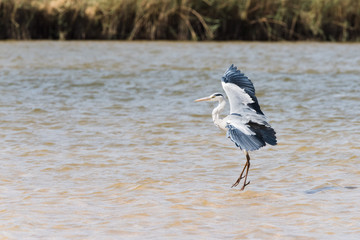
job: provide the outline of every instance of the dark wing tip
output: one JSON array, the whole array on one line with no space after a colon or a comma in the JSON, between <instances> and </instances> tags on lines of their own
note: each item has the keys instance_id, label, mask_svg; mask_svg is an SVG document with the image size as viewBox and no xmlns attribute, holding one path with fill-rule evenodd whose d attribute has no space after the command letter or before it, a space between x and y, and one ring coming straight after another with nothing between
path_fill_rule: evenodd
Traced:
<instances>
[{"instance_id":1,"label":"dark wing tip","mask_svg":"<svg viewBox=\"0 0 360 240\"><path fill-rule=\"evenodd\" d=\"M255 96L255 89L252 82L251 81L244 73L237 69L237 67L232 64L225 72L223 76L222 77L222 81L225 83L231 83L236 85L241 88L245 90L246 93L253 97Z\"/></svg>"},{"instance_id":2,"label":"dark wing tip","mask_svg":"<svg viewBox=\"0 0 360 240\"><path fill-rule=\"evenodd\" d=\"M231 78L235 78L237 74L240 74L240 76L244 76L244 75L241 71L237 69L237 67L232 64L225 72L223 76L222 77L222 81L226 82L224 83L232 82L231 79Z\"/></svg>"},{"instance_id":3,"label":"dark wing tip","mask_svg":"<svg viewBox=\"0 0 360 240\"><path fill-rule=\"evenodd\" d=\"M235 67L234 64L231 64L231 65L228 70L232 70L236 71L237 69L236 65Z\"/></svg>"},{"instance_id":4,"label":"dark wing tip","mask_svg":"<svg viewBox=\"0 0 360 240\"><path fill-rule=\"evenodd\" d=\"M273 145L277 145L277 142L276 133L274 129L272 127L258 124L257 123L249 122L248 124L255 133L263 139L266 143L275 146Z\"/></svg>"}]
</instances>

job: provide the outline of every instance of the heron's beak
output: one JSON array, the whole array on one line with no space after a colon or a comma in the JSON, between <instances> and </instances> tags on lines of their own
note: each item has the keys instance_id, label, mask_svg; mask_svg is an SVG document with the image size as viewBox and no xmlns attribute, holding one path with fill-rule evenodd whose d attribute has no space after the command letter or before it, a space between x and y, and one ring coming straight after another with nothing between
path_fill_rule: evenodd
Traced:
<instances>
[{"instance_id":1,"label":"heron's beak","mask_svg":"<svg viewBox=\"0 0 360 240\"><path fill-rule=\"evenodd\" d=\"M203 97L205 98L196 99L195 102L208 101L212 99L208 97Z\"/></svg>"}]
</instances>

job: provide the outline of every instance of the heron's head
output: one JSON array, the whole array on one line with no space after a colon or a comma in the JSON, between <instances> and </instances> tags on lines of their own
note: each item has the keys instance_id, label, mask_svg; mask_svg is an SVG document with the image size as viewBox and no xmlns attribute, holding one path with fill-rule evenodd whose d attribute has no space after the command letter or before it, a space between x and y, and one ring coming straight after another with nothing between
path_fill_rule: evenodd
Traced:
<instances>
[{"instance_id":1,"label":"heron's head","mask_svg":"<svg viewBox=\"0 0 360 240\"><path fill-rule=\"evenodd\" d=\"M220 101L224 99L224 96L220 93L215 93L211 95L210 96L194 100L196 101L194 102L209 101Z\"/></svg>"}]
</instances>

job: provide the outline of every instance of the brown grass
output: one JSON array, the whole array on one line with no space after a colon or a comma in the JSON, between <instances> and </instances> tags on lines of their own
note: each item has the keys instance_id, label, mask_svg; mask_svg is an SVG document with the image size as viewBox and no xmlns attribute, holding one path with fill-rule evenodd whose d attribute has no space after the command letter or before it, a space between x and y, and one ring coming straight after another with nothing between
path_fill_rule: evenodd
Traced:
<instances>
[{"instance_id":1,"label":"brown grass","mask_svg":"<svg viewBox=\"0 0 360 240\"><path fill-rule=\"evenodd\" d=\"M346 0L301 0L297 1L287 0L165 0L0 0L0 39L129 39L145 39L154 40L158 39L175 40L314 40L337 41L360 41L360 1Z\"/></svg>"}]
</instances>

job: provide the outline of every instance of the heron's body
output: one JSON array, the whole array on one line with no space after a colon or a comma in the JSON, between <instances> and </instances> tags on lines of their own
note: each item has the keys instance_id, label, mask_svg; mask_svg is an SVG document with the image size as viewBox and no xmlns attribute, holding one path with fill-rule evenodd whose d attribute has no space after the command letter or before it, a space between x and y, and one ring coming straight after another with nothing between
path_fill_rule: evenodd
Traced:
<instances>
[{"instance_id":1,"label":"heron's body","mask_svg":"<svg viewBox=\"0 0 360 240\"><path fill-rule=\"evenodd\" d=\"M226 132L228 137L234 142L237 147L244 151L247 161L239 177L233 186L237 186L242 178L245 178L242 190L251 182L246 182L250 164L250 157L248 152L256 150L268 144L272 145L276 145L277 143L275 132L268 122L264 114L261 110L256 97L254 87L251 81L235 67L231 65L222 78L222 86L228 97L230 105L230 114L221 120L220 113L224 109L226 102L223 95L219 93L212 94L208 97L195 100L198 101L218 101L219 103L212 112L213 121L216 126ZM243 177L245 170L246 170L245 176Z\"/></svg>"}]
</instances>

